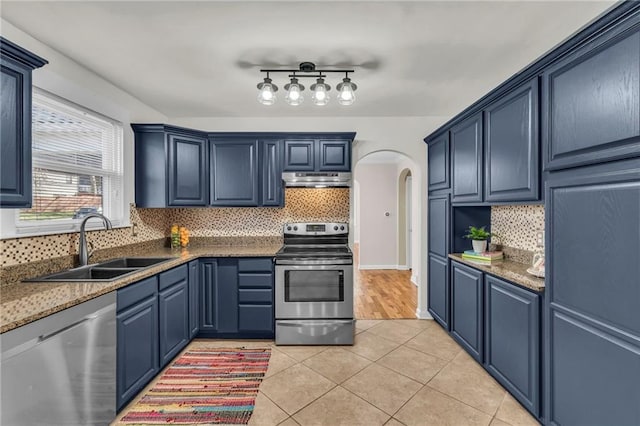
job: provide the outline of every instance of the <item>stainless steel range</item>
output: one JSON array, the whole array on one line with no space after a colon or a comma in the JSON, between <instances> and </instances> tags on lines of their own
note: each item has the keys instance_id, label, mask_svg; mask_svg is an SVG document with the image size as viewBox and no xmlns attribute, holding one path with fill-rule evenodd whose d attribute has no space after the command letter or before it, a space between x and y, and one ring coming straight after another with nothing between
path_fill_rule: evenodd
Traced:
<instances>
[{"instance_id":1,"label":"stainless steel range","mask_svg":"<svg viewBox=\"0 0 640 426\"><path fill-rule=\"evenodd\" d=\"M353 256L348 244L348 223L291 223L284 226L284 247L276 254L275 277L275 290L276 344L289 345L352 345L354 340L353 297Z\"/></svg>"}]
</instances>

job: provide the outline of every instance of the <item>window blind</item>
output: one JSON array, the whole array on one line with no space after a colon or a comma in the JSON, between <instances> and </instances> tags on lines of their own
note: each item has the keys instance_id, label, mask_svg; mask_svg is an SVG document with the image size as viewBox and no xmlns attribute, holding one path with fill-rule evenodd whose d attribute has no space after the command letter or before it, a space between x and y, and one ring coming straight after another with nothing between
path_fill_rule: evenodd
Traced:
<instances>
[{"instance_id":1,"label":"window blind","mask_svg":"<svg viewBox=\"0 0 640 426\"><path fill-rule=\"evenodd\" d=\"M100 212L117 222L122 219L123 203L123 131L122 124L43 91L35 89L33 94L32 121L33 191L32 208L20 210L17 228L33 226L36 222L41 227L49 224L57 228L64 222L71 228L90 212Z\"/></svg>"}]
</instances>

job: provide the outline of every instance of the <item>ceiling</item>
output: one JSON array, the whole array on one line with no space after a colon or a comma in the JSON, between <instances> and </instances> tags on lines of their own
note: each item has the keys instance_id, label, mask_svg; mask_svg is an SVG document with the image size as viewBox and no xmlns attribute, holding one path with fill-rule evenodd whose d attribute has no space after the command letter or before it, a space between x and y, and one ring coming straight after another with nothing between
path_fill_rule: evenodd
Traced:
<instances>
[{"instance_id":1,"label":"ceiling","mask_svg":"<svg viewBox=\"0 0 640 426\"><path fill-rule=\"evenodd\" d=\"M113 1L109 2L19 1L2 0L2 18L44 43L66 55L169 117L422 116L452 116L550 49L612 5L614 1L370 1L227 2L211 1ZM301 61L313 61L320 67L354 67L352 79L358 86L356 103L348 107L338 105L334 98L325 108L312 105L308 90L304 105L293 107L284 103L284 74L271 76L281 88L277 104L267 107L258 103L256 84L263 78L258 69L265 67L295 68ZM335 96L338 75L327 78Z\"/></svg>"}]
</instances>

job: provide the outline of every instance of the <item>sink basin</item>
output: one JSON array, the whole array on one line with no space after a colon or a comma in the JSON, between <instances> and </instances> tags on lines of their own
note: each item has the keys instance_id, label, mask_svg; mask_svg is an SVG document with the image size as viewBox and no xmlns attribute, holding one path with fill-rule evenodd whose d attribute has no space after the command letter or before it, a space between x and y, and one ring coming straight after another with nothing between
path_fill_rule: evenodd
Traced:
<instances>
[{"instance_id":1,"label":"sink basin","mask_svg":"<svg viewBox=\"0 0 640 426\"><path fill-rule=\"evenodd\" d=\"M97 265L98 267L103 268L143 268L151 266L171 260L173 258L143 258L127 257L123 257L109 261L103 262Z\"/></svg>"},{"instance_id":2,"label":"sink basin","mask_svg":"<svg viewBox=\"0 0 640 426\"><path fill-rule=\"evenodd\" d=\"M61 272L24 280L26 282L72 282L76 281L80 282L95 281L107 282L116 280L126 275L140 271L152 266L171 260L173 258L142 258L124 257L97 264L80 267Z\"/></svg>"},{"instance_id":3,"label":"sink basin","mask_svg":"<svg viewBox=\"0 0 640 426\"><path fill-rule=\"evenodd\" d=\"M32 282L41 282L39 281L52 282L81 281L112 281L128 274L141 270L141 268L104 268L94 265L89 265L83 267L72 269L65 271L48 275L25 280L23 281Z\"/></svg>"}]
</instances>

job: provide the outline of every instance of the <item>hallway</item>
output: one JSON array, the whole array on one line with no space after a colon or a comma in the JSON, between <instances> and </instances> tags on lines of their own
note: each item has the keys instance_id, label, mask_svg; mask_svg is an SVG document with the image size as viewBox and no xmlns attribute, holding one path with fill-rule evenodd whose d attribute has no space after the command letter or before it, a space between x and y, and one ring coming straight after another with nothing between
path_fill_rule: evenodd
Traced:
<instances>
[{"instance_id":1,"label":"hallway","mask_svg":"<svg viewBox=\"0 0 640 426\"><path fill-rule=\"evenodd\" d=\"M356 319L402 319L415 318L417 303L417 288L410 280L411 270L359 270L359 248L356 243L353 248L354 256L354 307Z\"/></svg>"}]
</instances>

